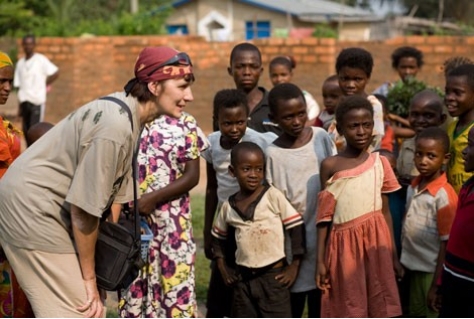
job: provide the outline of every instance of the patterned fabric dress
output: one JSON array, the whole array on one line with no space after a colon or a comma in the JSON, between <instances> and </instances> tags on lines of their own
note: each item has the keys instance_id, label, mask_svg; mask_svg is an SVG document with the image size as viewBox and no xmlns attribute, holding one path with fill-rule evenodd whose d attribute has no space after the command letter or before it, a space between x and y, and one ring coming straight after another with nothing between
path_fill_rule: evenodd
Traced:
<instances>
[{"instance_id":1,"label":"patterned fabric dress","mask_svg":"<svg viewBox=\"0 0 474 319\"><path fill-rule=\"evenodd\" d=\"M158 204L148 221L154 236L149 250L148 263L128 290L120 292L119 311L121 317L192 317L196 315L195 283L194 266L196 247L193 237L189 194L185 194L173 200ZM138 156L140 193L148 193L166 186L175 181L183 175L186 162L199 158L204 142L195 119L190 114L183 114L179 119L163 116L146 126L141 137L140 148Z\"/></svg>"},{"instance_id":2,"label":"patterned fabric dress","mask_svg":"<svg viewBox=\"0 0 474 319\"><path fill-rule=\"evenodd\" d=\"M392 260L393 249L391 235L382 213L382 193L392 192L400 188L396 178L387 160L376 153L372 153L364 163L354 168L337 172L327 181L326 189L319 193L319 206L317 216L317 223L324 222L332 222L327 248L325 261L328 272L331 287L328 293L322 294L321 313L321 318L338 317L377 317L382 318L393 317L401 315L401 309Z\"/></svg>"}]
</instances>

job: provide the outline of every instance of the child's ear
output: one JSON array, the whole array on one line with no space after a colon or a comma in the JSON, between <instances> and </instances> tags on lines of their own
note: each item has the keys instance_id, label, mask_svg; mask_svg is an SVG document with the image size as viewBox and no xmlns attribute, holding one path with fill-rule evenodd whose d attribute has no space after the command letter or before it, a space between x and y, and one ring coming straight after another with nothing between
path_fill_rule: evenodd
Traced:
<instances>
[{"instance_id":1,"label":"child's ear","mask_svg":"<svg viewBox=\"0 0 474 319\"><path fill-rule=\"evenodd\" d=\"M230 65L227 69L228 74L231 76L232 76L232 69Z\"/></svg>"},{"instance_id":2,"label":"child's ear","mask_svg":"<svg viewBox=\"0 0 474 319\"><path fill-rule=\"evenodd\" d=\"M231 176L234 177L235 177L234 171L234 167L231 165L228 166L228 171Z\"/></svg>"},{"instance_id":3,"label":"child's ear","mask_svg":"<svg viewBox=\"0 0 474 319\"><path fill-rule=\"evenodd\" d=\"M443 160L443 164L446 165L447 165L451 157L451 153L446 153Z\"/></svg>"}]
</instances>

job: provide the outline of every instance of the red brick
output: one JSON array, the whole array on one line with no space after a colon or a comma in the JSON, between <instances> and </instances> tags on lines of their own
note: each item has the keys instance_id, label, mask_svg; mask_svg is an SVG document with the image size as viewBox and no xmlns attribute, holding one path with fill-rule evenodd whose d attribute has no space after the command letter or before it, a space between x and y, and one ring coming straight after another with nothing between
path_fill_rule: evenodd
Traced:
<instances>
[{"instance_id":1,"label":"red brick","mask_svg":"<svg viewBox=\"0 0 474 319\"><path fill-rule=\"evenodd\" d=\"M321 46L322 45L332 46L336 45L337 42L335 38L319 38L319 42Z\"/></svg>"},{"instance_id":2,"label":"red brick","mask_svg":"<svg viewBox=\"0 0 474 319\"><path fill-rule=\"evenodd\" d=\"M433 52L433 46L429 45L420 45L415 47L417 48L417 49L421 51L425 54Z\"/></svg>"},{"instance_id":3,"label":"red brick","mask_svg":"<svg viewBox=\"0 0 474 319\"><path fill-rule=\"evenodd\" d=\"M308 47L300 46L293 46L292 50L293 54L307 54L309 51Z\"/></svg>"},{"instance_id":4,"label":"red brick","mask_svg":"<svg viewBox=\"0 0 474 319\"><path fill-rule=\"evenodd\" d=\"M321 63L335 64L335 57L331 55L322 55L318 57L318 61Z\"/></svg>"},{"instance_id":5,"label":"red brick","mask_svg":"<svg viewBox=\"0 0 474 319\"><path fill-rule=\"evenodd\" d=\"M318 60L316 55L304 55L302 59L302 63L316 63L317 61Z\"/></svg>"},{"instance_id":6,"label":"red brick","mask_svg":"<svg viewBox=\"0 0 474 319\"><path fill-rule=\"evenodd\" d=\"M316 46L313 51L318 54L335 54L336 50L337 49L333 46Z\"/></svg>"},{"instance_id":7,"label":"red brick","mask_svg":"<svg viewBox=\"0 0 474 319\"><path fill-rule=\"evenodd\" d=\"M305 38L301 39L301 44L303 45L307 45L311 46L318 45L319 43L319 39L314 37L308 37L310 38Z\"/></svg>"},{"instance_id":8,"label":"red brick","mask_svg":"<svg viewBox=\"0 0 474 319\"><path fill-rule=\"evenodd\" d=\"M437 53L452 53L453 51L453 47L448 45L441 45L439 46L435 46L434 48L434 52Z\"/></svg>"},{"instance_id":9,"label":"red brick","mask_svg":"<svg viewBox=\"0 0 474 319\"><path fill-rule=\"evenodd\" d=\"M387 45L400 46L402 46L405 42L405 37L397 37L389 39L388 39L383 42Z\"/></svg>"},{"instance_id":10,"label":"red brick","mask_svg":"<svg viewBox=\"0 0 474 319\"><path fill-rule=\"evenodd\" d=\"M426 37L426 43L430 44L434 44L439 45L443 44L447 42L447 37L439 36L428 36L430 37Z\"/></svg>"},{"instance_id":11,"label":"red brick","mask_svg":"<svg viewBox=\"0 0 474 319\"><path fill-rule=\"evenodd\" d=\"M300 39L290 38L286 38L284 44L285 46L289 46L298 45L302 42L301 41Z\"/></svg>"},{"instance_id":12,"label":"red brick","mask_svg":"<svg viewBox=\"0 0 474 319\"><path fill-rule=\"evenodd\" d=\"M267 44L272 46L283 45L284 43L284 38L270 38L267 40Z\"/></svg>"},{"instance_id":13,"label":"red brick","mask_svg":"<svg viewBox=\"0 0 474 319\"><path fill-rule=\"evenodd\" d=\"M426 37L424 36L411 36L406 38L406 43L409 45L414 45L421 44L425 43Z\"/></svg>"},{"instance_id":14,"label":"red brick","mask_svg":"<svg viewBox=\"0 0 474 319\"><path fill-rule=\"evenodd\" d=\"M465 40L466 44L470 45L474 45L474 37L472 36L468 36L470 37L466 37Z\"/></svg>"}]
</instances>

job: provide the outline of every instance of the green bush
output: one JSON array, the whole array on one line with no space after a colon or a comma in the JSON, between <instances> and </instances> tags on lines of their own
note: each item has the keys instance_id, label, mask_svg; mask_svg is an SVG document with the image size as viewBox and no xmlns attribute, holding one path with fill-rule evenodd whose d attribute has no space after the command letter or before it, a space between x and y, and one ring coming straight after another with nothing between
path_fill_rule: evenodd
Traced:
<instances>
[{"instance_id":1,"label":"green bush","mask_svg":"<svg viewBox=\"0 0 474 319\"><path fill-rule=\"evenodd\" d=\"M338 31L333 28L327 24L318 24L317 26L316 24L314 31L312 35L313 37L322 38L338 38Z\"/></svg>"},{"instance_id":2,"label":"green bush","mask_svg":"<svg viewBox=\"0 0 474 319\"><path fill-rule=\"evenodd\" d=\"M412 97L419 92L425 89L432 89L438 93L442 97L444 97L444 93L437 87L431 87L422 81L417 79L413 77L408 77L405 81L399 80L393 84L389 90L387 97L390 112L396 114L405 118L408 116L408 110Z\"/></svg>"}]
</instances>

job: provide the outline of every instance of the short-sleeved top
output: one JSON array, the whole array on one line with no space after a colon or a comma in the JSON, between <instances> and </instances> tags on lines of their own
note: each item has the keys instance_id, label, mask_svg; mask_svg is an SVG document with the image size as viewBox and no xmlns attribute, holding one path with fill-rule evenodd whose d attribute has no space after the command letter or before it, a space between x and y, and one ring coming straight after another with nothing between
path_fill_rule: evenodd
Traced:
<instances>
[{"instance_id":1,"label":"short-sleeved top","mask_svg":"<svg viewBox=\"0 0 474 319\"><path fill-rule=\"evenodd\" d=\"M252 220L244 218L233 208L228 199L223 205L217 216L212 229L212 235L217 238L222 240L226 240L228 226L235 227L235 237L237 245L236 256L236 262L238 265L250 268L259 268L267 266L285 257L284 244L284 233L283 229L290 229L303 223L302 217L292 206L281 192L270 185L257 201Z\"/></svg>"},{"instance_id":2,"label":"short-sleeved top","mask_svg":"<svg viewBox=\"0 0 474 319\"><path fill-rule=\"evenodd\" d=\"M385 133L385 125L383 113L383 108L381 103L375 96L371 95L370 94L367 98L371 104L373 108L374 114L374 122L373 135L383 137Z\"/></svg>"},{"instance_id":3,"label":"short-sleeved top","mask_svg":"<svg viewBox=\"0 0 474 319\"><path fill-rule=\"evenodd\" d=\"M39 53L34 53L29 59L21 58L16 65L13 85L19 89L18 96L20 103L26 101L36 105L40 105L46 102L46 81L48 77L54 74L58 71L58 67L51 62L47 57Z\"/></svg>"},{"instance_id":4,"label":"short-sleeved top","mask_svg":"<svg viewBox=\"0 0 474 319\"><path fill-rule=\"evenodd\" d=\"M314 125L318 127L323 127L326 131L335 118L335 114L330 114L325 110L323 110L319 115L316 120Z\"/></svg>"},{"instance_id":5,"label":"short-sleeved top","mask_svg":"<svg viewBox=\"0 0 474 319\"><path fill-rule=\"evenodd\" d=\"M407 212L404 220L402 232L402 242L401 263L410 270L431 273L435 272L441 241L447 241L454 219L458 201L458 196L447 180L446 174L444 173L433 181L428 184L424 189L419 189L419 184L421 180L420 176L414 179L407 192Z\"/></svg>"},{"instance_id":6,"label":"short-sleeved top","mask_svg":"<svg viewBox=\"0 0 474 319\"><path fill-rule=\"evenodd\" d=\"M464 161L462 157L462 151L467 147L468 143L468 134L471 128L474 127L474 123L472 123L465 128L460 134L456 135L455 132L458 121L459 120L455 120L448 125L447 132L450 139L450 150L451 156L447 168L448 180L458 194L462 186L470 177L474 176L474 172L465 172L464 167Z\"/></svg>"},{"instance_id":7,"label":"short-sleeved top","mask_svg":"<svg viewBox=\"0 0 474 319\"><path fill-rule=\"evenodd\" d=\"M415 177L419 175L419 173L414 163L415 151L415 137L411 138L407 138L402 142L397 160L397 172L400 177L411 177L409 178Z\"/></svg>"},{"instance_id":8,"label":"short-sleeved top","mask_svg":"<svg viewBox=\"0 0 474 319\"><path fill-rule=\"evenodd\" d=\"M219 202L222 203L227 200L229 196L238 192L239 186L235 178L228 173L228 168L230 164L230 156L231 150L222 148L220 142L222 135L220 131L212 132L208 137L210 145L211 146L200 154L207 162L212 165L216 173L217 185L218 183L217 193ZM240 142L246 141L247 142L252 142L261 147L264 152L265 152L268 146L277 138L276 134L270 132L264 133L260 133L250 128L247 128Z\"/></svg>"},{"instance_id":9,"label":"short-sleeved top","mask_svg":"<svg viewBox=\"0 0 474 319\"><path fill-rule=\"evenodd\" d=\"M4 120L0 115L0 180L8 168L16 158L20 155L21 151L21 132L12 125L10 121Z\"/></svg>"},{"instance_id":10,"label":"short-sleeved top","mask_svg":"<svg viewBox=\"0 0 474 319\"><path fill-rule=\"evenodd\" d=\"M307 251L300 264L300 268L297 279L291 288L291 292L297 292L308 291L316 288L314 277L316 262L316 231L315 222L318 203L317 198L314 194L318 194L321 190L320 177L320 166L322 161L326 158L336 154L336 149L331 139L326 131L321 128L316 127L312 127L313 133L312 139L306 144L298 148L282 148L273 144L268 147L267 152L266 175L268 182L282 192L296 210L303 214L303 218L305 223L306 245ZM287 251L287 256L291 260L291 251Z\"/></svg>"},{"instance_id":11,"label":"short-sleeved top","mask_svg":"<svg viewBox=\"0 0 474 319\"><path fill-rule=\"evenodd\" d=\"M272 132L278 135L282 132L278 125L272 122L269 118L270 109L268 102L268 91L262 87L257 88L263 93L263 97L261 101L255 107L250 113L248 119L247 123L248 127L253 129L258 132L263 133L268 132Z\"/></svg>"},{"instance_id":12,"label":"short-sleeved top","mask_svg":"<svg viewBox=\"0 0 474 319\"><path fill-rule=\"evenodd\" d=\"M126 103L132 112L134 131L132 131L128 114L116 103L104 100L95 100L79 108L57 124L40 139L27 149L10 167L0 183L0 237L12 245L23 248L55 253L74 253L71 223L71 203L96 217L101 217L103 212L113 201L123 203L133 199L133 192L126 192L128 182L131 178L132 155L137 141L140 128L138 112L138 102L133 97L126 97L123 92L111 94Z\"/></svg>"}]
</instances>

